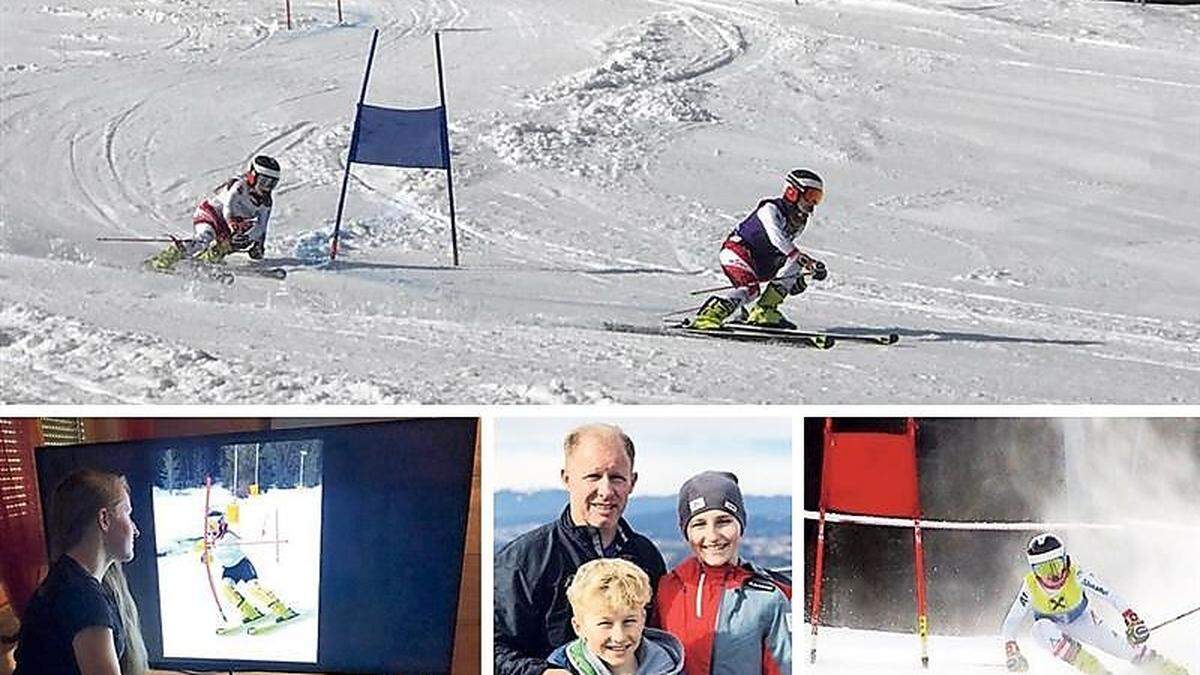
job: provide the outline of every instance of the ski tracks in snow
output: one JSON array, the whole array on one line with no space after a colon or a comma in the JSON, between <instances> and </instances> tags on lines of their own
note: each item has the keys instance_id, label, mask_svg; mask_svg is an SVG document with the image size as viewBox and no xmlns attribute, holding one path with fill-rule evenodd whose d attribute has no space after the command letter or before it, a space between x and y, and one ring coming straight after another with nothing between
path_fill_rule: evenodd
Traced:
<instances>
[{"instance_id":1,"label":"ski tracks in snow","mask_svg":"<svg viewBox=\"0 0 1200 675\"><path fill-rule=\"evenodd\" d=\"M541 166L604 185L616 184L623 174L643 168L670 135L694 125L715 122L716 116L703 105L708 88L702 77L731 62L745 47L737 26L692 10L676 10L653 15L608 37L601 46L601 64L566 77L526 95L524 108L519 115L506 115L484 122L481 136L503 160L514 166Z\"/></svg>"}]
</instances>

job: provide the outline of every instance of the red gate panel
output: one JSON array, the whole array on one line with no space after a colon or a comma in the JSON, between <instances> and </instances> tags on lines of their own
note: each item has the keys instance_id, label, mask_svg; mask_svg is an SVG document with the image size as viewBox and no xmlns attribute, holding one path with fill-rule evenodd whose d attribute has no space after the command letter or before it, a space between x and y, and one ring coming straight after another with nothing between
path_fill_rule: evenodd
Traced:
<instances>
[{"instance_id":1,"label":"red gate panel","mask_svg":"<svg viewBox=\"0 0 1200 675\"><path fill-rule=\"evenodd\" d=\"M916 452L916 423L909 418L902 433L851 431L836 431L831 420L826 419L820 504L822 509L852 514L920 518L920 506Z\"/></svg>"}]
</instances>

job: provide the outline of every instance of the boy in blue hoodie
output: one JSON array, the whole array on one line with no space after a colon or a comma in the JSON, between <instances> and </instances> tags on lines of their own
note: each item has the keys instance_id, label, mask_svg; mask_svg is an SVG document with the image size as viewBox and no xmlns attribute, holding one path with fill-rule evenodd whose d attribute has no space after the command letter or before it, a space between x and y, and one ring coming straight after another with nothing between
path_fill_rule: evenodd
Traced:
<instances>
[{"instance_id":1,"label":"boy in blue hoodie","mask_svg":"<svg viewBox=\"0 0 1200 675\"><path fill-rule=\"evenodd\" d=\"M683 648L678 639L664 631L646 627L646 607L650 604L652 590L648 575L636 565L623 559L600 558L580 566L566 592L572 608L572 625L579 638L556 649L548 659L553 667L575 675L675 675L683 671Z\"/></svg>"}]
</instances>

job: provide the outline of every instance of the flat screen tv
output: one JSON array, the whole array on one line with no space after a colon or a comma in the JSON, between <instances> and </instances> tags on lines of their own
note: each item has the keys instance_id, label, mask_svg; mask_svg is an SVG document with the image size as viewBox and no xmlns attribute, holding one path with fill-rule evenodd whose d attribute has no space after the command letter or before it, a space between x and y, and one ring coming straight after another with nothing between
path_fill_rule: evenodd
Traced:
<instances>
[{"instance_id":1,"label":"flat screen tv","mask_svg":"<svg viewBox=\"0 0 1200 675\"><path fill-rule=\"evenodd\" d=\"M152 667L167 669L308 671L348 673L446 673L450 672L478 422L473 417L379 422L97 444L39 448L36 455L40 490L46 510L54 486L71 471L86 467L125 475L130 486L134 520L140 530L133 560L124 567L139 611Z\"/></svg>"}]
</instances>

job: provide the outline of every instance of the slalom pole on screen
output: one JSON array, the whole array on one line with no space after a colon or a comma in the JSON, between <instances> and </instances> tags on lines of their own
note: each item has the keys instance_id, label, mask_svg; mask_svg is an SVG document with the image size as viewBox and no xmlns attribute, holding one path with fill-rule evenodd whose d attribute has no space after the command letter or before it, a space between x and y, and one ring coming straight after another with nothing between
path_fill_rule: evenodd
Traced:
<instances>
[{"instance_id":1,"label":"slalom pole on screen","mask_svg":"<svg viewBox=\"0 0 1200 675\"><path fill-rule=\"evenodd\" d=\"M203 550L202 563L204 567L212 596L222 623L228 623L228 620L220 603L215 584L210 563L210 544L208 530L208 514L210 510L211 484L211 476L206 476L205 485L206 490L205 497L203 540Z\"/></svg>"}]
</instances>

